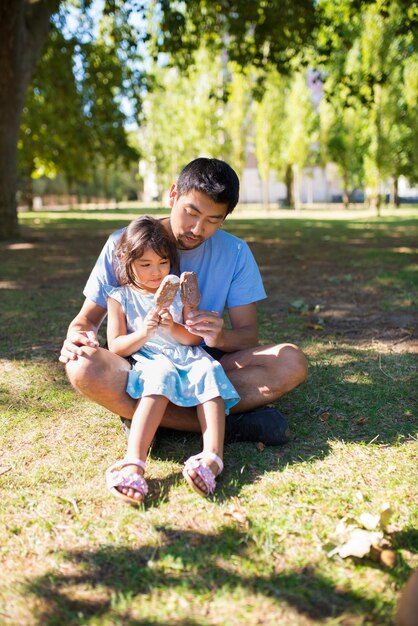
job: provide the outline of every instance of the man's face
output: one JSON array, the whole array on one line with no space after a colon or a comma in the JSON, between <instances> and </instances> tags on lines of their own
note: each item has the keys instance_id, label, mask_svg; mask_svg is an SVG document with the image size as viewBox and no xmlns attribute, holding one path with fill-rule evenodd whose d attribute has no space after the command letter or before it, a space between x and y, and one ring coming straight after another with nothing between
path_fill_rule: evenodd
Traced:
<instances>
[{"instance_id":1,"label":"man's face","mask_svg":"<svg viewBox=\"0 0 418 626\"><path fill-rule=\"evenodd\" d=\"M170 221L172 232L176 240L177 247L182 250L194 249L200 245L218 230L221 226L227 214L227 205L214 202L210 197L203 193L196 191L191 191L181 196L177 195L176 185L173 185L170 191L170 206L172 207Z\"/></svg>"}]
</instances>

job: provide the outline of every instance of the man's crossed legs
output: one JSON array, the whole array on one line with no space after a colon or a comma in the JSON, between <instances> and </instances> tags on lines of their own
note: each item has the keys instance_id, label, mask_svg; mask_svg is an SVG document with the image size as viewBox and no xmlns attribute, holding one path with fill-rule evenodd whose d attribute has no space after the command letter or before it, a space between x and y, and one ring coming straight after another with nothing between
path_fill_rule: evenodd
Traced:
<instances>
[{"instance_id":1,"label":"man's crossed legs","mask_svg":"<svg viewBox=\"0 0 418 626\"><path fill-rule=\"evenodd\" d=\"M241 399L231 410L226 422L226 441L260 441L268 445L276 445L287 442L289 435L288 424L283 415L275 408L266 406L290 391L306 380L308 368L305 356L295 345L287 343L277 345L261 346L232 353L226 353L221 356L220 361ZM114 354L103 348L83 347L83 355L66 364L67 375L73 387L83 395L103 406L112 412L130 420L137 402L126 393L127 376L131 366L127 360ZM169 403L161 425L163 427L181 431L201 432L195 408L180 407Z\"/></svg>"}]
</instances>

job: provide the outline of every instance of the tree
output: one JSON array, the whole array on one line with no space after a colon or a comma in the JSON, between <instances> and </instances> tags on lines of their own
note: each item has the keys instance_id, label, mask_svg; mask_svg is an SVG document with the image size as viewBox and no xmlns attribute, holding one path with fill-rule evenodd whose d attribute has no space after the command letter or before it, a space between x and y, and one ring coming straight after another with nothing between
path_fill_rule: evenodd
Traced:
<instances>
[{"instance_id":1,"label":"tree","mask_svg":"<svg viewBox=\"0 0 418 626\"><path fill-rule=\"evenodd\" d=\"M0 76L0 239L12 238L18 234L16 202L16 185L17 151L20 124L25 100L25 94L36 65L41 56L43 46L48 38L51 23L62 31L66 28L65 11L67 3L57 0L4 0L0 5L0 65L2 69ZM141 38L129 19L133 10L146 10L133 2L126 3L107 0L104 4L102 25L100 34L103 54L97 54L98 47L91 50L90 59L96 55L99 61L111 63L117 58L120 83L117 89L114 82L106 86L105 80L101 81L100 66L90 66L91 86L94 82L93 94L96 98L100 86L105 94L111 93L116 103L123 92L138 101L138 89L141 85L135 79L135 70L129 61L134 56L139 57L138 48ZM102 136L100 147L107 150L109 131L113 133L112 146L121 139L121 115L118 122L113 121L106 129L106 137ZM73 41L75 56L83 57L82 51L88 48L87 29L81 28L78 33L78 41ZM61 56L60 41L58 36L54 53L59 56L62 70L67 71L67 80L71 83L72 75L65 65L67 58L65 54ZM64 139L69 137L68 133L61 137L63 152L67 161L67 172L71 177L70 165L76 162L67 158L71 150L69 142ZM97 116L97 103L83 101L85 117ZM87 12L93 0L80 0L81 10ZM77 67L74 56L72 72L84 72L87 80L86 67ZM57 147L50 146L45 153L44 161L51 163L49 157ZM28 154L24 165L28 166L30 159ZM73 144L78 135L72 133ZM57 103L57 97L51 103Z\"/></svg>"},{"instance_id":2,"label":"tree","mask_svg":"<svg viewBox=\"0 0 418 626\"><path fill-rule=\"evenodd\" d=\"M332 162L336 164L343 183L343 201L345 208L348 208L352 193L357 189L363 188L364 178L364 155L366 147L366 139L364 135L365 125L364 121L365 115L360 107L346 106L334 98L331 102L324 99L320 106L320 141L321 159L323 163Z\"/></svg>"},{"instance_id":3,"label":"tree","mask_svg":"<svg viewBox=\"0 0 418 626\"><path fill-rule=\"evenodd\" d=\"M29 86L23 111L19 147L19 169L27 181L27 189L31 188L31 179L42 175L55 176L59 171L66 176L69 192L76 181L87 181L99 161L105 172L110 172L115 162L128 167L129 161L138 161L139 153L130 146L125 128L127 116L121 109L120 100L126 91L124 84L131 84L130 66L114 47L113 39L109 34L109 20L102 18L97 25L99 32L94 36L87 34L79 38L64 33L52 22L49 38L34 76Z\"/></svg>"},{"instance_id":4,"label":"tree","mask_svg":"<svg viewBox=\"0 0 418 626\"><path fill-rule=\"evenodd\" d=\"M154 65L154 86L144 98L144 106L140 132L144 158L156 172L160 195L173 182L184 165L198 154L221 158L225 158L227 146L225 141L224 98L224 71L221 54L211 55L208 49L203 46L193 54L193 60L187 71L180 71L175 67Z\"/></svg>"},{"instance_id":5,"label":"tree","mask_svg":"<svg viewBox=\"0 0 418 626\"><path fill-rule=\"evenodd\" d=\"M407 122L409 130L408 143L408 157L401 173L408 177L414 183L418 182L418 89L418 53L416 52L407 58L404 65L404 94L406 106L406 110Z\"/></svg>"},{"instance_id":6,"label":"tree","mask_svg":"<svg viewBox=\"0 0 418 626\"><path fill-rule=\"evenodd\" d=\"M4 0L0 5L0 66L2 70L0 74L0 239L15 237L18 231L16 204L16 186L17 148L21 115L27 86L48 34L50 16L59 6L59 0L52 0L48 2L28 2L24 0Z\"/></svg>"},{"instance_id":7,"label":"tree","mask_svg":"<svg viewBox=\"0 0 418 626\"><path fill-rule=\"evenodd\" d=\"M358 51L354 45L347 54L342 54L334 65L328 67L326 76L322 76L322 86L325 96L321 100L319 108L320 122L320 131L319 135L321 159L323 165L330 161L336 164L343 183L343 206L348 207L352 191L364 187L364 155L368 146L369 138L367 131L367 118L368 110L364 102L359 97L354 97L347 85L347 77L351 76L358 62Z\"/></svg>"},{"instance_id":8,"label":"tree","mask_svg":"<svg viewBox=\"0 0 418 626\"><path fill-rule=\"evenodd\" d=\"M241 178L245 165L248 139L251 125L252 101L252 73L251 68L241 68L234 62L227 63L227 79L224 91L225 106L223 112L223 122L225 138L225 156L237 173Z\"/></svg>"},{"instance_id":9,"label":"tree","mask_svg":"<svg viewBox=\"0 0 418 626\"><path fill-rule=\"evenodd\" d=\"M283 159L284 145L287 120L286 101L289 91L289 79L281 76L276 69L271 69L262 80L262 97L254 104L254 140L258 171L263 185L263 204L268 205L270 200L268 192L268 187L271 174L275 172L280 178L284 175Z\"/></svg>"},{"instance_id":10,"label":"tree","mask_svg":"<svg viewBox=\"0 0 418 626\"><path fill-rule=\"evenodd\" d=\"M287 203L291 208L297 208L299 203L299 179L301 171L308 163L309 158L314 154L313 146L316 138L315 133L317 129L317 115L312 100L312 95L308 87L305 73L297 72L293 78L286 104L286 118L285 129L286 133L283 144L282 158L286 166Z\"/></svg>"},{"instance_id":11,"label":"tree","mask_svg":"<svg viewBox=\"0 0 418 626\"><path fill-rule=\"evenodd\" d=\"M73 72L73 60L76 41L67 38L52 24L51 33L36 73L28 88L22 115L19 144L19 174L25 185L27 203L30 209L32 205L32 180L44 176L54 177L60 172L64 173L68 180L85 180L93 162L92 137L85 119L82 94L78 88ZM60 54L55 54L58 49Z\"/></svg>"},{"instance_id":12,"label":"tree","mask_svg":"<svg viewBox=\"0 0 418 626\"><path fill-rule=\"evenodd\" d=\"M334 62L336 51L350 49L353 42L353 25L357 23L354 17L370 8L384 23L396 15L390 33L396 42L409 38L410 53L416 52L418 15L417 2L409 0L302 0L221 0L212 3L205 0L191 0L187 2L179 0L103 0L103 46L120 60L120 67L133 71L130 60L139 53L140 45L147 43L150 53L157 56L162 52L184 68L191 64L193 52L203 43L214 54L225 49L229 60L243 67L251 65L264 70L274 67L282 73L290 74L296 58L305 68L308 58L300 52L315 46L318 52L318 63ZM51 16L59 29L64 33L65 21L60 19L66 6L78 5L85 14L93 0L2 0L0 7L0 149L0 240L17 235L17 220L15 199L17 150L20 123L26 89L47 37ZM139 89L145 86L144 80L129 80L127 71L120 74L121 80L120 90L136 101L140 101ZM157 36L150 39L149 28L143 28L144 21L133 17L144 17L149 11L152 15L152 19ZM379 86L386 77L377 75L372 79L376 99L379 98ZM101 144L107 150L107 135L113 129L107 125ZM82 28L77 38L80 45L87 30ZM91 76L100 84L100 67ZM115 93L116 101L122 107L122 99ZM95 107L86 109L96 116Z\"/></svg>"},{"instance_id":13,"label":"tree","mask_svg":"<svg viewBox=\"0 0 418 626\"><path fill-rule=\"evenodd\" d=\"M315 1L303 0L295 6L293 0L277 0L267 3L263 0L243 1L222 0L216 3L209 3L204 0L194 0L184 3L167 0L149 2L105 0L103 13L111 25L108 34L118 51L130 50L149 37L146 32L139 36L130 19L133 14L145 14L148 7L159 17L161 26L157 43L157 50L181 56L185 65L189 63L190 54L199 47L202 40L207 42L210 48L223 47L227 40L229 58L245 65L251 61L260 66L272 63L284 67L295 54L297 49L311 37L316 22ZM17 218L15 201L17 150L20 122L26 89L48 35L50 19L61 8L67 6L65 2L57 0L3 0L0 7L0 65L2 69L0 81L0 188L0 240L17 235ZM86 12L92 0L80 0L81 9Z\"/></svg>"},{"instance_id":14,"label":"tree","mask_svg":"<svg viewBox=\"0 0 418 626\"><path fill-rule=\"evenodd\" d=\"M322 67L328 77L323 88L336 114L334 129L334 152L345 151L348 145L342 145L342 127L346 129L344 143L349 142L355 150L351 166L357 162L360 154L364 151L363 167L370 200L379 213L385 181L392 178L394 189L399 175L408 172L408 164L415 161L411 157L411 151L417 131L417 122L408 103L409 85L405 78L409 59L415 55L418 41L418 3L405 0L393 0L361 2L320 0L319 7L323 14L322 24L318 38L318 60L321 64L321 51L324 55ZM346 124L350 108L361 115L355 116L351 136ZM353 143L353 134L358 140L357 148ZM339 99L340 106L334 106ZM340 162L344 157L340 153Z\"/></svg>"},{"instance_id":15,"label":"tree","mask_svg":"<svg viewBox=\"0 0 418 626\"><path fill-rule=\"evenodd\" d=\"M159 31L159 49L175 56L176 62L187 67L191 61L193 53L203 43L211 49L226 50L227 58L242 67L251 65L259 69L275 67L282 73L288 73L292 60L300 56L301 51L312 42L315 30L319 23L319 14L316 0L270 0L219 0L212 2L205 0L190 0L186 2L172 2L164 0L153 4L160 5L162 12Z\"/></svg>"}]
</instances>

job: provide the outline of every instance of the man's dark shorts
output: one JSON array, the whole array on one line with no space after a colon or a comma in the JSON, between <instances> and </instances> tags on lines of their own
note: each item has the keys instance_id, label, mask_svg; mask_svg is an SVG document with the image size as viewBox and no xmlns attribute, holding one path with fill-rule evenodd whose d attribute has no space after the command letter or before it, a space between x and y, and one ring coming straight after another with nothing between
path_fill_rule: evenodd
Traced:
<instances>
[{"instance_id":1,"label":"man's dark shorts","mask_svg":"<svg viewBox=\"0 0 418 626\"><path fill-rule=\"evenodd\" d=\"M216 360L220 361L222 357L222 356L226 353L221 350L220 349L206 346L202 346L205 351Z\"/></svg>"},{"instance_id":2,"label":"man's dark shorts","mask_svg":"<svg viewBox=\"0 0 418 626\"><path fill-rule=\"evenodd\" d=\"M216 360L220 362L221 358L226 353L217 348L213 348L206 346L202 346L205 351ZM134 357L129 356L130 357L125 357L133 368L135 361Z\"/></svg>"}]
</instances>

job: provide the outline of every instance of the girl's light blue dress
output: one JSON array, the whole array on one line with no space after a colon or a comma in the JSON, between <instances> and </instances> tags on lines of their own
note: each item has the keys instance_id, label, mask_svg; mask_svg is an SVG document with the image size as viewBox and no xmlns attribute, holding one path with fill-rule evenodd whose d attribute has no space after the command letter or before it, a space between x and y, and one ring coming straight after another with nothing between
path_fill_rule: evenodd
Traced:
<instances>
[{"instance_id":1,"label":"girl's light blue dress","mask_svg":"<svg viewBox=\"0 0 418 626\"><path fill-rule=\"evenodd\" d=\"M133 368L129 373L126 391L133 398L152 395L163 395L176 405L188 407L197 405L219 396L224 400L226 415L229 409L239 401L239 395L227 377L222 366L199 346L185 346L172 337L161 325L139 351L132 355L135 362ZM128 334L141 328L145 317L150 310L155 308L154 295L139 292L127 286L114 287L106 286L107 295L120 302L126 317ZM183 323L183 306L178 292L175 299L169 310L175 322Z\"/></svg>"}]
</instances>

